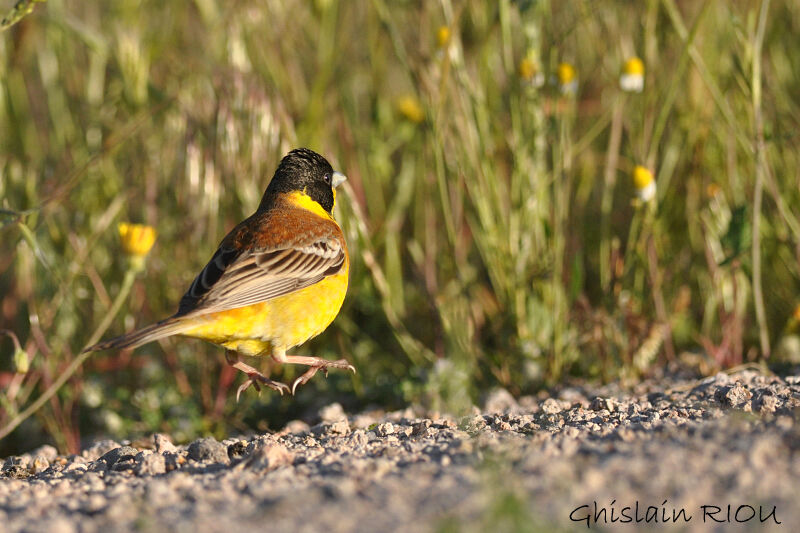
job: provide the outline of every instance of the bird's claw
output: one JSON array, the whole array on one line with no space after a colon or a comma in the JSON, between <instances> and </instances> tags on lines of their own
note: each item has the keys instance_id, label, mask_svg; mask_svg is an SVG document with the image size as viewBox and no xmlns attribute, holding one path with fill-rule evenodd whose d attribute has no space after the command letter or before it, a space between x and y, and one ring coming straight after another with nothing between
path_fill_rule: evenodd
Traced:
<instances>
[{"instance_id":1,"label":"bird's claw","mask_svg":"<svg viewBox=\"0 0 800 533\"><path fill-rule=\"evenodd\" d=\"M319 367L312 367L302 375L295 379L293 383L291 388L291 392L294 397L296 389L299 385L307 383L310 378L315 374ZM327 374L327 370L325 373Z\"/></svg>"},{"instance_id":2,"label":"bird's claw","mask_svg":"<svg viewBox=\"0 0 800 533\"><path fill-rule=\"evenodd\" d=\"M238 388L236 397L238 402L242 392L246 390L252 385L257 390L260 396L261 390L260 383L278 392L282 397L284 392L284 391L293 393L293 389L290 389L289 386L283 383L271 380L260 374L248 374L249 379L246 381Z\"/></svg>"},{"instance_id":3,"label":"bird's claw","mask_svg":"<svg viewBox=\"0 0 800 533\"><path fill-rule=\"evenodd\" d=\"M252 383L254 383L249 379L237 388L236 399L237 403L239 402L241 393L249 388Z\"/></svg>"},{"instance_id":4,"label":"bird's claw","mask_svg":"<svg viewBox=\"0 0 800 533\"><path fill-rule=\"evenodd\" d=\"M354 366L349 363L344 359L341 359L336 361L330 361L311 366L309 368L306 372L294 380L291 389L292 396L294 395L298 386L306 383L315 375L317 371L322 370L326 378L330 368L338 368L352 371L355 375L356 371Z\"/></svg>"},{"instance_id":5,"label":"bird's claw","mask_svg":"<svg viewBox=\"0 0 800 533\"><path fill-rule=\"evenodd\" d=\"M356 368L345 359L339 359L341 360L334 361L332 365L328 365L333 367L351 371L356 375Z\"/></svg>"}]
</instances>

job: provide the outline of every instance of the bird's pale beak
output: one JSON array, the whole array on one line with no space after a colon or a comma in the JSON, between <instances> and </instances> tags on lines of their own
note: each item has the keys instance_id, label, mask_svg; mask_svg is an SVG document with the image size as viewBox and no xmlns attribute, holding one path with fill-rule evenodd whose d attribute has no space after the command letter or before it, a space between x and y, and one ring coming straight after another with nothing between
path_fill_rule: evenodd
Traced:
<instances>
[{"instance_id":1,"label":"bird's pale beak","mask_svg":"<svg viewBox=\"0 0 800 533\"><path fill-rule=\"evenodd\" d=\"M332 175L331 185L333 189L337 187L345 181L347 180L347 177L343 174L337 171L334 171Z\"/></svg>"}]
</instances>

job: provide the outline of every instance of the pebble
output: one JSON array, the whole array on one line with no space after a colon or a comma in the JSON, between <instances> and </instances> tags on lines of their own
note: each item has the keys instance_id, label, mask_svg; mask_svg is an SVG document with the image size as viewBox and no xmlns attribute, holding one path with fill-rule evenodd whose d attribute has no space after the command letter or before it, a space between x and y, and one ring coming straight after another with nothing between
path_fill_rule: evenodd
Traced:
<instances>
[{"instance_id":1,"label":"pebble","mask_svg":"<svg viewBox=\"0 0 800 533\"><path fill-rule=\"evenodd\" d=\"M597 397L592 400L590 405L590 409L597 411L606 410L610 413L615 411L616 405L616 401L612 398L603 398Z\"/></svg>"},{"instance_id":2,"label":"pebble","mask_svg":"<svg viewBox=\"0 0 800 533\"><path fill-rule=\"evenodd\" d=\"M99 461L104 462L107 468L115 466L119 463L133 463L135 456L140 452L136 449L129 446L120 446L109 451L100 457Z\"/></svg>"},{"instance_id":3,"label":"pebble","mask_svg":"<svg viewBox=\"0 0 800 533\"><path fill-rule=\"evenodd\" d=\"M136 456L136 466L134 470L137 476L153 476L166 473L166 461L164 455L157 453L153 453L145 455L141 453Z\"/></svg>"},{"instance_id":4,"label":"pebble","mask_svg":"<svg viewBox=\"0 0 800 533\"><path fill-rule=\"evenodd\" d=\"M177 453L177 448L168 437L162 434L157 433L153 435L153 443L155 452L160 454L167 453Z\"/></svg>"},{"instance_id":5,"label":"pebble","mask_svg":"<svg viewBox=\"0 0 800 533\"><path fill-rule=\"evenodd\" d=\"M240 466L257 472L266 472L274 470L282 466L292 465L295 455L284 446L280 444L264 444L256 449L253 454L240 463Z\"/></svg>"},{"instance_id":6,"label":"pebble","mask_svg":"<svg viewBox=\"0 0 800 533\"><path fill-rule=\"evenodd\" d=\"M374 431L377 436L381 437L385 437L394 433L395 429L394 430L394 425L390 422L385 422L377 425Z\"/></svg>"},{"instance_id":7,"label":"pebble","mask_svg":"<svg viewBox=\"0 0 800 533\"><path fill-rule=\"evenodd\" d=\"M733 386L722 386L717 388L714 393L714 398L719 402L726 406L736 408L743 408L749 401L752 397L752 392L742 385L742 383L737 381Z\"/></svg>"},{"instance_id":8,"label":"pebble","mask_svg":"<svg viewBox=\"0 0 800 533\"><path fill-rule=\"evenodd\" d=\"M244 440L237 440L227 445L227 453L230 460L238 459L242 457L248 453L248 442Z\"/></svg>"},{"instance_id":9,"label":"pebble","mask_svg":"<svg viewBox=\"0 0 800 533\"><path fill-rule=\"evenodd\" d=\"M562 409L559 401L553 398L547 398L541 405L541 410L546 414L555 414L559 413Z\"/></svg>"},{"instance_id":10,"label":"pebble","mask_svg":"<svg viewBox=\"0 0 800 533\"><path fill-rule=\"evenodd\" d=\"M367 444L369 440L367 435L365 431L361 429L356 429L351 435L351 441L354 447L360 448Z\"/></svg>"},{"instance_id":11,"label":"pebble","mask_svg":"<svg viewBox=\"0 0 800 533\"><path fill-rule=\"evenodd\" d=\"M110 440L103 440L94 444L82 452L82 457L89 461L94 461L114 449L121 447L120 443Z\"/></svg>"},{"instance_id":12,"label":"pebble","mask_svg":"<svg viewBox=\"0 0 800 533\"><path fill-rule=\"evenodd\" d=\"M228 448L223 444L211 437L207 437L196 440L189 445L188 450L188 456L196 461L208 464L221 463L225 464L229 463Z\"/></svg>"},{"instance_id":13,"label":"pebble","mask_svg":"<svg viewBox=\"0 0 800 533\"><path fill-rule=\"evenodd\" d=\"M298 435L308 433L310 430L310 426L305 422L301 420L294 420L289 422L286 426L283 431L287 433L297 434Z\"/></svg>"},{"instance_id":14,"label":"pebble","mask_svg":"<svg viewBox=\"0 0 800 533\"><path fill-rule=\"evenodd\" d=\"M43 445L31 451L29 455L33 457L41 456L49 462L55 461L58 455L56 448L50 445Z\"/></svg>"},{"instance_id":15,"label":"pebble","mask_svg":"<svg viewBox=\"0 0 800 533\"><path fill-rule=\"evenodd\" d=\"M328 405L321 408L318 413L319 417L322 422L336 422L343 419L346 419L346 415L340 403L333 403Z\"/></svg>"},{"instance_id":16,"label":"pebble","mask_svg":"<svg viewBox=\"0 0 800 533\"><path fill-rule=\"evenodd\" d=\"M518 410L519 405L512 395L506 390L501 388L497 388L488 393L483 403L483 412L491 414Z\"/></svg>"},{"instance_id":17,"label":"pebble","mask_svg":"<svg viewBox=\"0 0 800 533\"><path fill-rule=\"evenodd\" d=\"M312 427L310 431L316 435L348 435L350 431L349 421L345 418L332 422L323 422Z\"/></svg>"}]
</instances>

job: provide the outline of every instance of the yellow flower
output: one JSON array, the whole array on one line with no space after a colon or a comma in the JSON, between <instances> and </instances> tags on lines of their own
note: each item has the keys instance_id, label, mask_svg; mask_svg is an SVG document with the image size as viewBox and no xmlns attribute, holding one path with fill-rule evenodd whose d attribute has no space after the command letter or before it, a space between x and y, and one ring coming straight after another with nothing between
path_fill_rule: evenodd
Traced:
<instances>
[{"instance_id":1,"label":"yellow flower","mask_svg":"<svg viewBox=\"0 0 800 533\"><path fill-rule=\"evenodd\" d=\"M539 68L539 64L536 58L535 52L529 51L527 55L520 62L518 68L518 72L521 79L532 84L535 87L541 87L544 83L544 76Z\"/></svg>"},{"instance_id":2,"label":"yellow flower","mask_svg":"<svg viewBox=\"0 0 800 533\"><path fill-rule=\"evenodd\" d=\"M800 304L798 304L795 308L793 312L793 317L796 321L800 321Z\"/></svg>"},{"instance_id":3,"label":"yellow flower","mask_svg":"<svg viewBox=\"0 0 800 533\"><path fill-rule=\"evenodd\" d=\"M397 102L398 111L408 120L414 123L421 123L425 118L424 110L422 108L419 102L414 96L407 95L400 98Z\"/></svg>"},{"instance_id":4,"label":"yellow flower","mask_svg":"<svg viewBox=\"0 0 800 533\"><path fill-rule=\"evenodd\" d=\"M148 254L154 243L156 238L156 230L150 226L123 222L118 225L121 241L124 252L130 256L135 257L144 257Z\"/></svg>"},{"instance_id":5,"label":"yellow flower","mask_svg":"<svg viewBox=\"0 0 800 533\"><path fill-rule=\"evenodd\" d=\"M449 27L443 25L438 28L436 36L437 42L439 48L446 48L450 41L451 37L451 32Z\"/></svg>"},{"instance_id":6,"label":"yellow flower","mask_svg":"<svg viewBox=\"0 0 800 533\"><path fill-rule=\"evenodd\" d=\"M655 198L656 190L656 186L652 172L643 166L637 165L634 169L633 176L633 180L637 195L640 200L644 202L649 202Z\"/></svg>"},{"instance_id":7,"label":"yellow flower","mask_svg":"<svg viewBox=\"0 0 800 533\"><path fill-rule=\"evenodd\" d=\"M573 94L577 92L577 87L578 83L575 68L569 63L563 62L558 65L557 74L559 88L562 94Z\"/></svg>"},{"instance_id":8,"label":"yellow flower","mask_svg":"<svg viewBox=\"0 0 800 533\"><path fill-rule=\"evenodd\" d=\"M644 65L641 59L634 56L626 61L620 79L620 85L623 91L639 93L642 92L644 84Z\"/></svg>"}]
</instances>

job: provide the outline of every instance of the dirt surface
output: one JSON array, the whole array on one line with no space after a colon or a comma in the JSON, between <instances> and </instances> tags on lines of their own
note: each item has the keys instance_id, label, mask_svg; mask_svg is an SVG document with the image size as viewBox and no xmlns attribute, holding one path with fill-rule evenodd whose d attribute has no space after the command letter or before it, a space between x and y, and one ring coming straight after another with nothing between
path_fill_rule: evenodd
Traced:
<instances>
[{"instance_id":1,"label":"dirt surface","mask_svg":"<svg viewBox=\"0 0 800 533\"><path fill-rule=\"evenodd\" d=\"M800 420L800 377L781 378L745 371L698 381L664 380L643 383L626 393L613 386L591 390L567 387L552 397L514 399L503 391L495 391L473 415L457 418L408 411L346 415L336 403L320 411L318 425L293 422L278 433L224 440L202 439L185 446L174 446L164 434L131 444L101 440L77 456L60 456L50 446L5 459L0 480L0 530L17 532L171 531L175 532L300 531L482 531L616 530L763 531L795 531L800 523Z\"/></svg>"}]
</instances>

